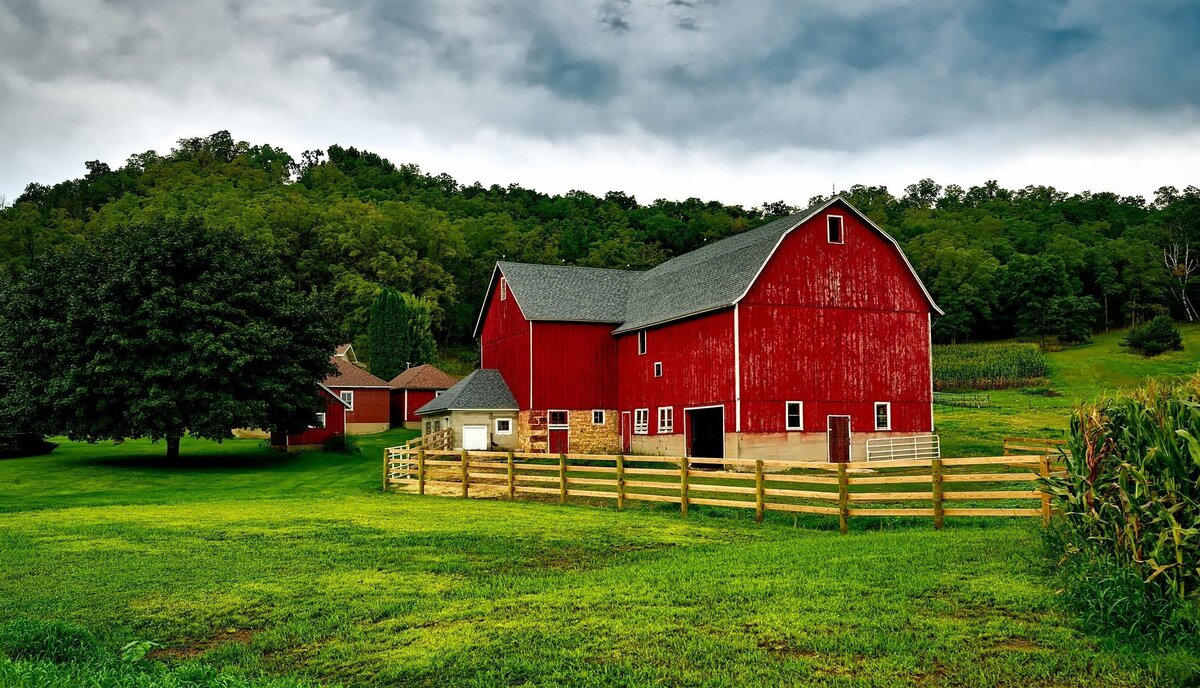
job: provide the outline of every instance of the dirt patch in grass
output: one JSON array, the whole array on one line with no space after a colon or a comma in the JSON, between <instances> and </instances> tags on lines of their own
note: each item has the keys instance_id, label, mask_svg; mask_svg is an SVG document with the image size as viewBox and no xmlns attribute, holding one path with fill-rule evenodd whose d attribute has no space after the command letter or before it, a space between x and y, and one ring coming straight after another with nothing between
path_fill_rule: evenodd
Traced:
<instances>
[{"instance_id":1,"label":"dirt patch in grass","mask_svg":"<svg viewBox=\"0 0 1200 688\"><path fill-rule=\"evenodd\" d=\"M204 640L180 647L167 647L154 650L147 655L148 659L159 660L187 660L194 659L208 651L224 644L233 642L245 644L249 644L252 640L262 629L235 629L220 632Z\"/></svg>"}]
</instances>

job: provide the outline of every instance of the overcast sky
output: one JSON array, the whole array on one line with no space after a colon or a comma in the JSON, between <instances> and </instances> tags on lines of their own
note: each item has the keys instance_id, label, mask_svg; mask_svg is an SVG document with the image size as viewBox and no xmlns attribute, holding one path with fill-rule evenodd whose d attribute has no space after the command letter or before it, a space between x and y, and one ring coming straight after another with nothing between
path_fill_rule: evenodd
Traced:
<instances>
[{"instance_id":1,"label":"overcast sky","mask_svg":"<svg viewBox=\"0 0 1200 688\"><path fill-rule=\"evenodd\" d=\"M885 184L895 192L923 176L966 186L995 178L1010 188L1038 182L1070 191L1092 189L1150 196L1158 186L1200 184L1200 1L1006 0L998 3L963 0L467 0L350 2L303 0L246 0L176 3L110 0L0 0L0 194L12 199L31 181L50 183L83 175L83 161L97 158L117 167L131 153L154 149L164 152L179 138L228 129L238 139L281 146L293 154L335 143L363 148L468 182L519 183L549 192L626 190L644 201L692 196L750 205L781 199L795 203L854 183Z\"/></svg>"}]
</instances>

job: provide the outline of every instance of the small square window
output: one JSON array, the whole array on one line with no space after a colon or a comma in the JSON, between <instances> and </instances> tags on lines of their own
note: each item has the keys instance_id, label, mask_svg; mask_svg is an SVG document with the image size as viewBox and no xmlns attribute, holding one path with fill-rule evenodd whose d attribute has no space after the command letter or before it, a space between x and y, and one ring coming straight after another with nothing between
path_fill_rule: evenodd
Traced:
<instances>
[{"instance_id":1,"label":"small square window","mask_svg":"<svg viewBox=\"0 0 1200 688\"><path fill-rule=\"evenodd\" d=\"M638 348L638 354L643 355L647 353L647 334L646 330L639 330L637 334Z\"/></svg>"},{"instance_id":2,"label":"small square window","mask_svg":"<svg viewBox=\"0 0 1200 688\"><path fill-rule=\"evenodd\" d=\"M658 407L658 433L663 434L668 434L673 432L673 407Z\"/></svg>"},{"instance_id":3,"label":"small square window","mask_svg":"<svg viewBox=\"0 0 1200 688\"><path fill-rule=\"evenodd\" d=\"M592 410L592 421L593 425L604 425L606 419L605 417L606 415L604 410Z\"/></svg>"},{"instance_id":4,"label":"small square window","mask_svg":"<svg viewBox=\"0 0 1200 688\"><path fill-rule=\"evenodd\" d=\"M654 377L658 378L663 376L663 366L661 362L654 362Z\"/></svg>"},{"instance_id":5,"label":"small square window","mask_svg":"<svg viewBox=\"0 0 1200 688\"><path fill-rule=\"evenodd\" d=\"M633 430L635 434L639 434L643 435L648 434L648 407L634 410L634 426Z\"/></svg>"},{"instance_id":6,"label":"small square window","mask_svg":"<svg viewBox=\"0 0 1200 688\"><path fill-rule=\"evenodd\" d=\"M507 418L495 419L495 434L500 435L508 435L512 434L512 420Z\"/></svg>"},{"instance_id":7,"label":"small square window","mask_svg":"<svg viewBox=\"0 0 1200 688\"><path fill-rule=\"evenodd\" d=\"M326 426L326 413L322 412L315 413L315 423L311 427L315 429L324 429Z\"/></svg>"},{"instance_id":8,"label":"small square window","mask_svg":"<svg viewBox=\"0 0 1200 688\"><path fill-rule=\"evenodd\" d=\"M340 391L340 397L345 404L346 404L349 411L354 411L354 392L351 390Z\"/></svg>"},{"instance_id":9,"label":"small square window","mask_svg":"<svg viewBox=\"0 0 1200 688\"><path fill-rule=\"evenodd\" d=\"M548 414L548 422L550 426L568 426L568 412L564 410L551 410Z\"/></svg>"},{"instance_id":10,"label":"small square window","mask_svg":"<svg viewBox=\"0 0 1200 688\"><path fill-rule=\"evenodd\" d=\"M835 215L827 216L828 242L832 244L844 244L843 221L842 216Z\"/></svg>"},{"instance_id":11,"label":"small square window","mask_svg":"<svg viewBox=\"0 0 1200 688\"><path fill-rule=\"evenodd\" d=\"M890 402L876 402L874 406L875 416L875 428L877 431L884 430L890 430Z\"/></svg>"},{"instance_id":12,"label":"small square window","mask_svg":"<svg viewBox=\"0 0 1200 688\"><path fill-rule=\"evenodd\" d=\"M786 429L789 431L803 431L803 403L798 401L786 402Z\"/></svg>"}]
</instances>

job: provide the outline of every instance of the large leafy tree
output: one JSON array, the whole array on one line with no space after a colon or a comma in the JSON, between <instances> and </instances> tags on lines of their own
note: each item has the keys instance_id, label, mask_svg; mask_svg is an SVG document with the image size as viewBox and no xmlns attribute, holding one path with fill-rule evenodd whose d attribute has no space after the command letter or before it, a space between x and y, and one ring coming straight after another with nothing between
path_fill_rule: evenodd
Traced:
<instances>
[{"instance_id":1,"label":"large leafy tree","mask_svg":"<svg viewBox=\"0 0 1200 688\"><path fill-rule=\"evenodd\" d=\"M4 405L39 432L90 441L143 437L166 441L168 456L177 457L182 434L220 440L237 427L296 429L313 423L317 402L314 384L330 371L329 353L338 340L329 309L317 296L299 291L282 273L280 262L264 245L235 231L211 229L199 220L162 219L103 232L92 239L44 256L14 284L0 306L0 354L8 358L12 385Z\"/></svg>"}]
</instances>

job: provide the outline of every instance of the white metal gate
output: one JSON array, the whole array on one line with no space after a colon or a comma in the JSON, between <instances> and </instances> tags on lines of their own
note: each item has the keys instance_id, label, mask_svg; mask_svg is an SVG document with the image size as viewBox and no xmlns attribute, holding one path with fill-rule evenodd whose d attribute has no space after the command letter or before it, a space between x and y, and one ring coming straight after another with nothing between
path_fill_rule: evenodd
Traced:
<instances>
[{"instance_id":1,"label":"white metal gate","mask_svg":"<svg viewBox=\"0 0 1200 688\"><path fill-rule=\"evenodd\" d=\"M932 459L940 458L940 441L938 435L930 434L926 435L892 436L868 439L866 443L867 460Z\"/></svg>"}]
</instances>

